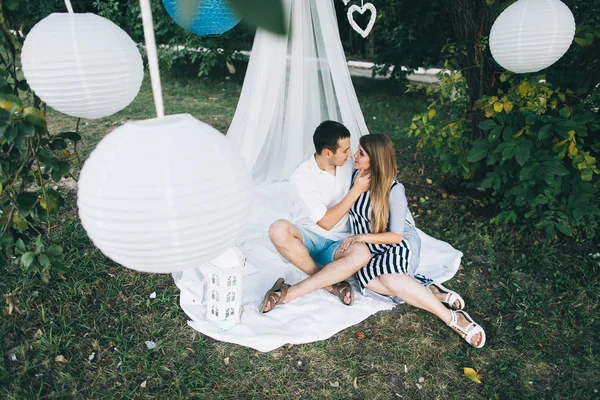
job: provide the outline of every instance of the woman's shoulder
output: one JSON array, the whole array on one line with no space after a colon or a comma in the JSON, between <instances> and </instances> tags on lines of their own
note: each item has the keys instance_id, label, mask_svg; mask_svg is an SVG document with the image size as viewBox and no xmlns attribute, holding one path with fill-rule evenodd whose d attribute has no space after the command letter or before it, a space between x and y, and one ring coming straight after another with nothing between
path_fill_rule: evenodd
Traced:
<instances>
[{"instance_id":1,"label":"woman's shoulder","mask_svg":"<svg viewBox=\"0 0 600 400\"><path fill-rule=\"evenodd\" d=\"M390 192L390 199L393 203L394 200L405 198L406 198L405 189L404 185L401 183L396 179L394 179Z\"/></svg>"}]
</instances>

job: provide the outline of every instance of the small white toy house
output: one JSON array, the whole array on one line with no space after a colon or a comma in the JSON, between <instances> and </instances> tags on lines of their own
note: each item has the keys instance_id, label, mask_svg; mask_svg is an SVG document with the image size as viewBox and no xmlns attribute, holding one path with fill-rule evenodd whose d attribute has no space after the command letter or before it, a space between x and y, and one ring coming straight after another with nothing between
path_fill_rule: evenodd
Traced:
<instances>
[{"instance_id":1,"label":"small white toy house","mask_svg":"<svg viewBox=\"0 0 600 400\"><path fill-rule=\"evenodd\" d=\"M203 269L204 275L207 282L206 288L207 302L207 308L206 319L220 326L230 326L240 321L241 307L241 294L243 270L246 263L246 258L243 254L236 246L233 246L220 256L205 265Z\"/></svg>"}]
</instances>

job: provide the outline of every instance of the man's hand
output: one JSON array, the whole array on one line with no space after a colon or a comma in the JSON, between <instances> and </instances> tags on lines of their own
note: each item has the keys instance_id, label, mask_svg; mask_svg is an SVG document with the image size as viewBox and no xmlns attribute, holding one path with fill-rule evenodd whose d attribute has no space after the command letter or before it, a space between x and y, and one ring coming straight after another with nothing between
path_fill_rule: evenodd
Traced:
<instances>
[{"instance_id":1,"label":"man's hand","mask_svg":"<svg viewBox=\"0 0 600 400\"><path fill-rule=\"evenodd\" d=\"M339 249L341 253L345 252L352 244L364 242L361 236L362 235L353 235L345 238L339 247Z\"/></svg>"},{"instance_id":2,"label":"man's hand","mask_svg":"<svg viewBox=\"0 0 600 400\"><path fill-rule=\"evenodd\" d=\"M359 172L354 182L353 187L361 193L363 193L369 190L370 186L370 173L366 173L362 170L359 170Z\"/></svg>"}]
</instances>

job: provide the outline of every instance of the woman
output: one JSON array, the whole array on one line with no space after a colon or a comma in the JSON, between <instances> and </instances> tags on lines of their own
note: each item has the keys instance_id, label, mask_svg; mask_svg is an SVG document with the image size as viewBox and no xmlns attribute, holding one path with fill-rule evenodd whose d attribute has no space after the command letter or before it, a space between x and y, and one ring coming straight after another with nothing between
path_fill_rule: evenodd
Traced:
<instances>
[{"instance_id":1,"label":"woman","mask_svg":"<svg viewBox=\"0 0 600 400\"><path fill-rule=\"evenodd\" d=\"M360 137L360 144L355 156L355 169L353 180L360 173L371 173L370 189L361 195L350 210L351 221L353 236L346 238L340 247L340 251L345 251L352 243L359 242L366 243L372 254L372 260L356 274L363 292L368 289L383 295L398 297L412 305L433 313L465 339L468 343L477 348L483 347L486 339L484 330L464 311L464 300L456 293L414 272L419 263L420 241L415 227L406 220L408 210L404 187L395 178L397 170L395 150L391 141L386 135L372 134ZM444 304L448 305L451 309L446 308Z\"/></svg>"}]
</instances>

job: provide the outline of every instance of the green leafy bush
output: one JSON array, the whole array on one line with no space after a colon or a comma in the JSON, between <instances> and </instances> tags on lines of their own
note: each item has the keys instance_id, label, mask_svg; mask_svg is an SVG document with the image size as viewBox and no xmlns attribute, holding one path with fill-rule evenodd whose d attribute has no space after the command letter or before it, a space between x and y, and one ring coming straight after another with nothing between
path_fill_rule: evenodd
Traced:
<instances>
[{"instance_id":1,"label":"green leafy bush","mask_svg":"<svg viewBox=\"0 0 600 400\"><path fill-rule=\"evenodd\" d=\"M589 237L597 232L600 215L598 204L598 157L600 153L600 118L598 114L600 95L597 90L590 92L584 88L577 92L555 88L540 75L519 80L505 72L498 78L510 88L505 91L498 89L497 95L481 97L472 110L468 109L465 93L466 82L460 73L440 74L441 87L427 90L434 98L427 112L414 116L410 133L420 138L419 148L429 145L442 162L442 171L469 180L478 188L489 190L503 211L492 219L493 223L519 222L526 223L532 222L539 229L544 229L551 238L559 231L570 236L575 228ZM472 132L469 113L478 113L481 120L477 132Z\"/></svg>"},{"instance_id":2,"label":"green leafy bush","mask_svg":"<svg viewBox=\"0 0 600 400\"><path fill-rule=\"evenodd\" d=\"M44 282L49 280L51 271L63 271L63 250L59 245L47 243L52 223L64 202L56 184L69 174L72 166L78 159L76 144L81 138L76 132L65 132L53 135L48 132L45 115L38 98L34 96L26 82L20 75L17 67L22 38L8 25L8 21L18 21L18 14L6 15L0 7L0 19L3 26L0 41L2 48L0 55L0 268L11 270L20 268L26 273L38 273ZM19 7L14 7L14 13L20 13Z\"/></svg>"}]
</instances>

